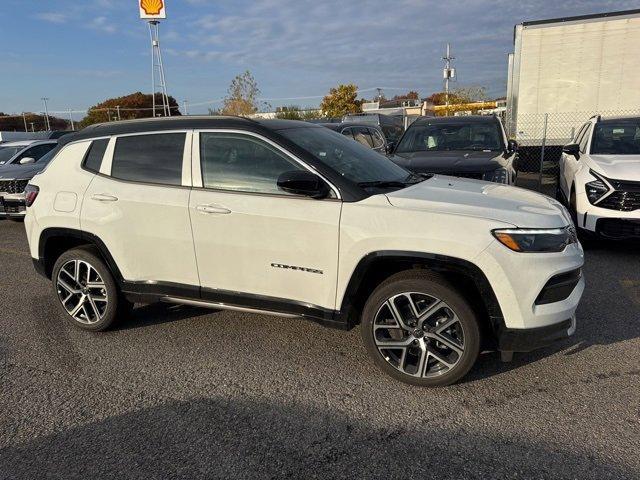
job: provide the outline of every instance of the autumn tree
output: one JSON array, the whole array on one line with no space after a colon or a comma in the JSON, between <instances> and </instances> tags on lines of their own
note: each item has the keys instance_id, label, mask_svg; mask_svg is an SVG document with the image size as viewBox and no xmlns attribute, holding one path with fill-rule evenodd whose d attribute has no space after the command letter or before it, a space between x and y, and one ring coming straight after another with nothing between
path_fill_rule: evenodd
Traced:
<instances>
[{"instance_id":1,"label":"autumn tree","mask_svg":"<svg viewBox=\"0 0 640 480\"><path fill-rule=\"evenodd\" d=\"M140 92L136 92L125 96L108 99L94 106L89 109L85 118L81 120L79 126L84 127L97 123L101 123L120 119L123 120L152 117L153 98L151 94L144 94ZM155 93L156 111L156 115L163 115L162 100L162 93ZM180 115L178 104L174 97L168 96L172 116Z\"/></svg>"},{"instance_id":2,"label":"autumn tree","mask_svg":"<svg viewBox=\"0 0 640 480\"><path fill-rule=\"evenodd\" d=\"M255 113L259 110L258 98L260 91L256 81L252 74L248 70L243 73L238 75L232 80L222 106L221 113L224 115L230 115L247 116Z\"/></svg>"},{"instance_id":3,"label":"autumn tree","mask_svg":"<svg viewBox=\"0 0 640 480\"><path fill-rule=\"evenodd\" d=\"M46 120L44 115L33 113L25 113L24 119L22 115L10 115L0 112L0 130L5 131L25 131L25 120L26 118L27 128L30 132L32 128L36 131L42 131L46 130ZM52 130L65 130L70 129L70 122L64 119L49 115L49 123Z\"/></svg>"},{"instance_id":4,"label":"autumn tree","mask_svg":"<svg viewBox=\"0 0 640 480\"><path fill-rule=\"evenodd\" d=\"M418 100L419 98L419 93L415 91L412 90L404 94L399 95L395 95L392 100L400 101L405 100Z\"/></svg>"},{"instance_id":5,"label":"autumn tree","mask_svg":"<svg viewBox=\"0 0 640 480\"><path fill-rule=\"evenodd\" d=\"M321 103L320 108L323 114L328 117L341 117L348 114L361 113L361 101L357 100L358 88L355 84L342 84L337 87L330 89L329 94L324 97Z\"/></svg>"},{"instance_id":6,"label":"autumn tree","mask_svg":"<svg viewBox=\"0 0 640 480\"><path fill-rule=\"evenodd\" d=\"M473 87L463 87L452 90L449 94L449 104L451 105L483 101L487 99L486 91L485 87L471 86ZM431 95L426 100L434 105L446 105L446 92L438 92Z\"/></svg>"}]
</instances>

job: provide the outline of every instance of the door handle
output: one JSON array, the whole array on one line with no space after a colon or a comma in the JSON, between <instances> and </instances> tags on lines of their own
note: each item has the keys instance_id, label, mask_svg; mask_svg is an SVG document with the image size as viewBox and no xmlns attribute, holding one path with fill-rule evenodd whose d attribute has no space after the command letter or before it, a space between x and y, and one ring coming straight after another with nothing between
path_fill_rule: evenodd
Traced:
<instances>
[{"instance_id":1,"label":"door handle","mask_svg":"<svg viewBox=\"0 0 640 480\"><path fill-rule=\"evenodd\" d=\"M230 214L231 210L227 209L227 208L215 205L197 205L196 210L202 213L209 214Z\"/></svg>"},{"instance_id":2,"label":"door handle","mask_svg":"<svg viewBox=\"0 0 640 480\"><path fill-rule=\"evenodd\" d=\"M118 198L112 195L104 194L93 194L91 198L93 200L104 202L113 202L118 200Z\"/></svg>"}]
</instances>

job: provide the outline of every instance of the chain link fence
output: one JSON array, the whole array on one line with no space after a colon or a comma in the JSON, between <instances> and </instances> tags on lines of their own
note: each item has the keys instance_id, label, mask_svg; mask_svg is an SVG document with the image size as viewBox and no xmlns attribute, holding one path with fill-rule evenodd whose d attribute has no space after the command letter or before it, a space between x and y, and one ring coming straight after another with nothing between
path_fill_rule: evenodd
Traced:
<instances>
[{"instance_id":1,"label":"chain link fence","mask_svg":"<svg viewBox=\"0 0 640 480\"><path fill-rule=\"evenodd\" d=\"M519 145L516 161L516 168L518 172L516 184L522 187L539 191L550 196L555 196L559 171L559 164L563 146L570 142L583 124L595 115L600 115L604 117L640 116L640 108L633 110L574 112L560 112L536 114L518 114L515 122L507 126L509 138L515 139Z\"/></svg>"}]
</instances>

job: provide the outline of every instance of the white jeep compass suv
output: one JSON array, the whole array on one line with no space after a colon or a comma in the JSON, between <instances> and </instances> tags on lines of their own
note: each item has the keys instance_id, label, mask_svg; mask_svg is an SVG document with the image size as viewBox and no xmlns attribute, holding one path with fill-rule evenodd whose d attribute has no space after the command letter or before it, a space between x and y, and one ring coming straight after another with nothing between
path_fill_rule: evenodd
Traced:
<instances>
[{"instance_id":1,"label":"white jeep compass suv","mask_svg":"<svg viewBox=\"0 0 640 480\"><path fill-rule=\"evenodd\" d=\"M567 204L579 229L613 239L640 239L640 117L604 118L595 116L582 126L572 143L564 147L560 163L559 198Z\"/></svg>"},{"instance_id":2,"label":"white jeep compass suv","mask_svg":"<svg viewBox=\"0 0 640 480\"><path fill-rule=\"evenodd\" d=\"M232 117L193 117L109 123L93 126L64 139L62 147L43 173L28 185L26 226L31 252L37 270L52 280L53 292L65 317L80 328L102 331L127 314L133 303L158 301L311 319L332 327L348 329L360 324L364 345L380 368L395 378L416 385L434 386L450 384L466 375L482 348L499 349L507 358L515 351L528 351L574 333L575 311L584 288L581 272L583 253L566 210L552 198L509 186L443 176L416 176L385 157L322 126L301 122L277 120L256 121Z\"/></svg>"}]
</instances>

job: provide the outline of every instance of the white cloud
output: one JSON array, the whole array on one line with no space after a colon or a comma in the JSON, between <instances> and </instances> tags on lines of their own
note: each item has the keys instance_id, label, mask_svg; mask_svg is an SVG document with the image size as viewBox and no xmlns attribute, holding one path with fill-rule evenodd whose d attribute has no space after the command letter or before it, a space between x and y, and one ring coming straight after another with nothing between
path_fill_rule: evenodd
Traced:
<instances>
[{"instance_id":1,"label":"white cloud","mask_svg":"<svg viewBox=\"0 0 640 480\"><path fill-rule=\"evenodd\" d=\"M117 29L115 25L111 20L104 16L95 17L89 24L89 27L96 30L108 33L114 33Z\"/></svg>"},{"instance_id":2,"label":"white cloud","mask_svg":"<svg viewBox=\"0 0 640 480\"><path fill-rule=\"evenodd\" d=\"M68 20L68 16L66 14L55 12L45 12L36 15L36 18L47 22L60 24L64 23Z\"/></svg>"}]
</instances>

